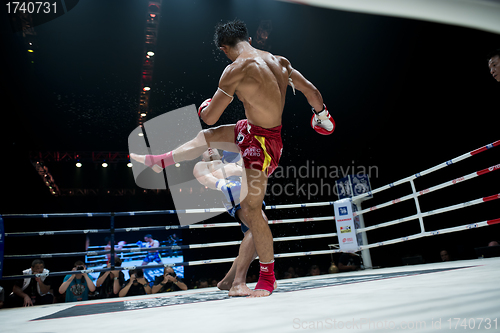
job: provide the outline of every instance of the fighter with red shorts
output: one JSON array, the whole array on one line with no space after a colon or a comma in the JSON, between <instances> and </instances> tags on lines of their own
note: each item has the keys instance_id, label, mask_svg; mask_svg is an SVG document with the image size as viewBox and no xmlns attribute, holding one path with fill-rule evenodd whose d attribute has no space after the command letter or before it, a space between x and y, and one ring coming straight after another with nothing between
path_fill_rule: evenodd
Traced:
<instances>
[{"instance_id":1,"label":"fighter with red shorts","mask_svg":"<svg viewBox=\"0 0 500 333\"><path fill-rule=\"evenodd\" d=\"M266 191L268 178L278 165L282 149L281 126L287 88L289 86L302 92L311 106L313 113L310 124L315 131L323 135L333 134L335 123L323 103L323 99L318 89L299 72L293 68L287 59L252 47L245 24L238 20L217 25L214 37L215 44L231 61L222 74L216 91L212 98L203 102L198 111L200 118L208 125L214 125L231 102L235 93L244 106L247 119L232 125L223 125L200 131L194 139L165 154L159 155L142 155L130 154L131 158L145 164L159 173L164 168L177 162L196 159L209 147L234 152L240 152L244 160L245 171L243 176L241 208L236 213L239 219L249 227L253 237L253 244L260 260L260 273L258 282L252 294L253 297L269 296L275 288L273 237L266 218L262 211L262 204Z\"/></svg>"}]
</instances>

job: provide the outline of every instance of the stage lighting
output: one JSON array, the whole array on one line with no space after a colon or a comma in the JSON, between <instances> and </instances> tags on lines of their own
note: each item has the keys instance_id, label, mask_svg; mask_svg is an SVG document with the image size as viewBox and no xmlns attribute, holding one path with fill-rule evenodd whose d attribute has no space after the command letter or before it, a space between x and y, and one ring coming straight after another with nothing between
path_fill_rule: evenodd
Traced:
<instances>
[{"instance_id":1,"label":"stage lighting","mask_svg":"<svg viewBox=\"0 0 500 333\"><path fill-rule=\"evenodd\" d=\"M150 91L151 88L147 86L146 86L142 89L145 91Z\"/></svg>"},{"instance_id":2,"label":"stage lighting","mask_svg":"<svg viewBox=\"0 0 500 333\"><path fill-rule=\"evenodd\" d=\"M148 54L147 55L151 57L154 56L154 52L150 51L146 53Z\"/></svg>"},{"instance_id":3,"label":"stage lighting","mask_svg":"<svg viewBox=\"0 0 500 333\"><path fill-rule=\"evenodd\" d=\"M102 167L105 168L109 167L108 166L108 165L105 161L103 164L102 162Z\"/></svg>"},{"instance_id":4,"label":"stage lighting","mask_svg":"<svg viewBox=\"0 0 500 333\"><path fill-rule=\"evenodd\" d=\"M146 117L146 115L148 114L144 113L139 114L142 116L140 117Z\"/></svg>"},{"instance_id":5,"label":"stage lighting","mask_svg":"<svg viewBox=\"0 0 500 333\"><path fill-rule=\"evenodd\" d=\"M176 163L175 165L176 167L180 167L180 163Z\"/></svg>"},{"instance_id":6,"label":"stage lighting","mask_svg":"<svg viewBox=\"0 0 500 333\"><path fill-rule=\"evenodd\" d=\"M79 161L77 164L76 162L76 167L81 168L82 166L82 165Z\"/></svg>"},{"instance_id":7,"label":"stage lighting","mask_svg":"<svg viewBox=\"0 0 500 333\"><path fill-rule=\"evenodd\" d=\"M132 168L133 165L130 161L127 165L127 167Z\"/></svg>"}]
</instances>

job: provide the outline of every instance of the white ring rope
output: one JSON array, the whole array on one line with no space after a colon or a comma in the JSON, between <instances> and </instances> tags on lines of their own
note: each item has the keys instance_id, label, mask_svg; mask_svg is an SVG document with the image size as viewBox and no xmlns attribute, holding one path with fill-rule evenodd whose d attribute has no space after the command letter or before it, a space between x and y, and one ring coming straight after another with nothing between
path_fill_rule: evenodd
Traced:
<instances>
[{"instance_id":1,"label":"white ring rope","mask_svg":"<svg viewBox=\"0 0 500 333\"><path fill-rule=\"evenodd\" d=\"M382 208L432 192L476 177L500 169L500 164L493 166L435 186L418 192L412 185L413 193L409 195L375 206L356 212L355 215L365 214L371 211ZM359 250L363 250L376 247L403 242L419 238L488 226L500 223L500 218L432 231L423 231L417 234L381 242L359 246ZM385 186L352 198L353 203L372 194L380 192L406 182L412 182L417 178L458 162L496 146L500 145L500 140L416 174ZM458 209L498 199L500 198L500 193L490 196L422 213L356 230L356 234L408 221L425 217ZM14 214L0 215L0 219L4 217L44 217L69 216L73 217L80 216L123 216L171 213L173 212L186 213L225 212L224 208L215 208L213 209L194 209L179 211L122 212L116 213L89 213L67 214L31 214L26 215ZM240 223L233 222L229 223L203 224L195 224L187 226L165 226L166 230L185 228L193 229L202 228L229 227L240 226ZM269 221L268 224L295 223L317 221L332 221L336 218L332 216L323 216L325 217L301 218ZM341 253L340 249L276 254L274 258L295 257L300 256ZM308 203L269 206L265 209L280 209L314 207L333 205L333 201L326 202ZM332 237L337 236L336 233L320 234L282 237L273 238L277 242ZM211 247L239 245L241 241L223 242L187 245L187 248L192 249ZM232 262L236 258L224 258L220 259L203 260L177 264L178 265L197 265L215 263ZM56 232L39 232L40 235L58 233ZM24 233L12 233L4 235L22 235ZM132 231L137 231L142 228L128 228ZM157 249L170 249L175 247L161 247ZM157 248L147 248L150 251ZM173 263L168 265L177 265Z\"/></svg>"}]
</instances>

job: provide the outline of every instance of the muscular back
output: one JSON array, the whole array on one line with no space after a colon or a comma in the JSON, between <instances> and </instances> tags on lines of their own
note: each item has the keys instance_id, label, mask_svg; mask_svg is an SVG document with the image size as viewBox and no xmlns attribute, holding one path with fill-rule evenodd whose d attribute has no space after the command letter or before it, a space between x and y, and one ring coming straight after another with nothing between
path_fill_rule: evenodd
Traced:
<instances>
[{"instance_id":1,"label":"muscular back","mask_svg":"<svg viewBox=\"0 0 500 333\"><path fill-rule=\"evenodd\" d=\"M226 68L226 72L235 79L235 93L244 105L246 116L250 123L266 128L270 128L281 125L281 119L284 106L289 74L291 68L288 61L284 58L275 56L270 53L252 48L252 49L242 53L233 63Z\"/></svg>"}]
</instances>

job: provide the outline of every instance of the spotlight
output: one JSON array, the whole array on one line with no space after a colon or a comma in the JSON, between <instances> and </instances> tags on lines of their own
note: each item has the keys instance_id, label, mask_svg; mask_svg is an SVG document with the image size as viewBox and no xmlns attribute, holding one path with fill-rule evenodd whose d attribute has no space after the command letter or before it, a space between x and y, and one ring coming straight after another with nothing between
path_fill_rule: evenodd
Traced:
<instances>
[{"instance_id":1,"label":"spotlight","mask_svg":"<svg viewBox=\"0 0 500 333\"><path fill-rule=\"evenodd\" d=\"M143 89L143 91L150 91L151 88L147 86L146 85Z\"/></svg>"},{"instance_id":2,"label":"spotlight","mask_svg":"<svg viewBox=\"0 0 500 333\"><path fill-rule=\"evenodd\" d=\"M143 135L143 133L137 133L139 134L137 135L142 137Z\"/></svg>"},{"instance_id":3,"label":"spotlight","mask_svg":"<svg viewBox=\"0 0 500 333\"><path fill-rule=\"evenodd\" d=\"M127 167L132 168L133 165L130 161L127 165Z\"/></svg>"},{"instance_id":4,"label":"spotlight","mask_svg":"<svg viewBox=\"0 0 500 333\"><path fill-rule=\"evenodd\" d=\"M139 114L142 116L140 117L146 117L146 115L148 114L144 113Z\"/></svg>"},{"instance_id":5,"label":"spotlight","mask_svg":"<svg viewBox=\"0 0 500 333\"><path fill-rule=\"evenodd\" d=\"M29 54L30 53L31 53L35 52L31 49L28 49Z\"/></svg>"},{"instance_id":6,"label":"spotlight","mask_svg":"<svg viewBox=\"0 0 500 333\"><path fill-rule=\"evenodd\" d=\"M103 164L102 162L102 167L104 168L108 167L108 165L105 161Z\"/></svg>"},{"instance_id":7,"label":"spotlight","mask_svg":"<svg viewBox=\"0 0 500 333\"><path fill-rule=\"evenodd\" d=\"M82 165L79 161L77 164L76 162L76 167L81 168L82 166Z\"/></svg>"},{"instance_id":8,"label":"spotlight","mask_svg":"<svg viewBox=\"0 0 500 333\"><path fill-rule=\"evenodd\" d=\"M146 53L148 54L147 55L151 57L154 56L154 52L150 51Z\"/></svg>"},{"instance_id":9,"label":"spotlight","mask_svg":"<svg viewBox=\"0 0 500 333\"><path fill-rule=\"evenodd\" d=\"M180 163L176 163L175 165L176 167L180 167Z\"/></svg>"}]
</instances>

